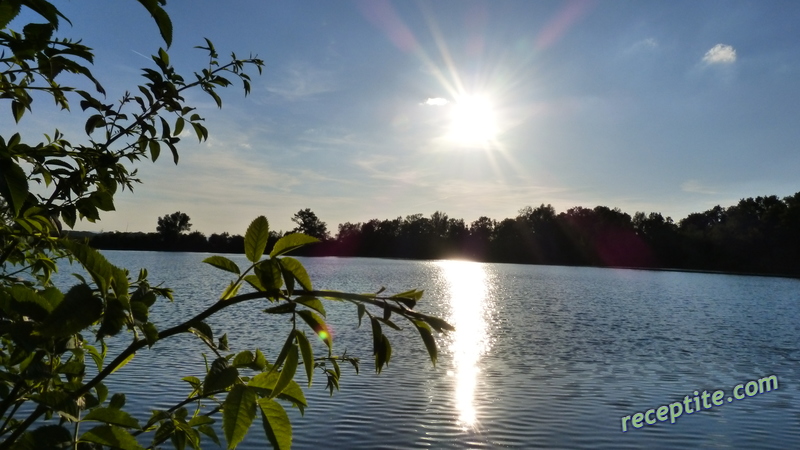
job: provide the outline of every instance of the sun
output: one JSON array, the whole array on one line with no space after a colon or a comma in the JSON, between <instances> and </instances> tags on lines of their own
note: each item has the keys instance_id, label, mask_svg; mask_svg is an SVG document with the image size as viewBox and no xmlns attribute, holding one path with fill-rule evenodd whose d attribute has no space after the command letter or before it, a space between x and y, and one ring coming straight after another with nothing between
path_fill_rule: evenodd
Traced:
<instances>
[{"instance_id":1,"label":"sun","mask_svg":"<svg viewBox=\"0 0 800 450\"><path fill-rule=\"evenodd\" d=\"M474 146L483 146L497 138L497 128L494 108L489 99L483 96L468 96L464 95L457 99L451 106L451 112L448 136L451 140L461 145Z\"/></svg>"}]
</instances>

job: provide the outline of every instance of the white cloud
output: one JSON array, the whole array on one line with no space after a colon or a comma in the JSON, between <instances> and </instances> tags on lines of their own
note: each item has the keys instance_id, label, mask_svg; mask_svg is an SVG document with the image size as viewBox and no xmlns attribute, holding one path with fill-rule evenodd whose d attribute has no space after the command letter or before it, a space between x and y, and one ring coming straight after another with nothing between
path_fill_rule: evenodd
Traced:
<instances>
[{"instance_id":1,"label":"white cloud","mask_svg":"<svg viewBox=\"0 0 800 450\"><path fill-rule=\"evenodd\" d=\"M431 106L443 106L448 104L449 102L447 99L438 97L436 98L428 98L424 103L424 105Z\"/></svg>"},{"instance_id":2,"label":"white cloud","mask_svg":"<svg viewBox=\"0 0 800 450\"><path fill-rule=\"evenodd\" d=\"M703 58L703 62L710 64L731 64L736 61L737 57L736 51L732 46L723 44L717 44L708 51L706 53Z\"/></svg>"}]
</instances>

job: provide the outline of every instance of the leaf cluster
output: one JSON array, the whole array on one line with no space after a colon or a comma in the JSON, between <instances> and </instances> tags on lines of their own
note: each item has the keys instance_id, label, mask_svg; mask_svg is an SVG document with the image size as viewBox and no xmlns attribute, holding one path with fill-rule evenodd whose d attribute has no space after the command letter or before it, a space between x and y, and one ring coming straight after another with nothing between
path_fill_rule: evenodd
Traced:
<instances>
[{"instance_id":1,"label":"leaf cluster","mask_svg":"<svg viewBox=\"0 0 800 450\"><path fill-rule=\"evenodd\" d=\"M40 143L25 142L20 134L0 136L0 449L83 448L140 449L147 439L154 448L169 440L175 448L199 448L201 434L220 444L212 425L219 414L228 449L240 443L259 413L266 436L275 448L290 448L292 427L282 403L303 411L308 405L295 377L301 362L309 387L315 372L325 375L330 393L339 388L340 363L350 363L358 372L359 358L335 353L323 302L331 301L355 304L359 322L366 315L372 324L376 370L380 371L391 360L391 346L381 327L399 328L392 319L400 315L417 327L434 364L437 358L431 331L451 329L445 322L412 310L423 293L415 290L392 296L351 294L315 290L301 262L285 254L318 240L305 234L290 234L279 239L265 259L270 227L265 217L256 218L247 229L243 246L250 265L242 270L234 262L218 255L204 262L235 275L214 305L170 328L160 329L151 308L159 298L172 301L171 289L151 285L144 269L134 277L125 269L115 266L90 245L63 237L62 223L72 229L78 220L99 221L101 212L115 210L114 195L140 181L129 167L143 160L158 160L162 149L169 149L176 164L184 130L190 128L201 142L209 137L202 118L183 98L188 89L201 89L221 107L218 91L238 79L248 94L251 86L247 68L262 69L263 61L253 57L222 62L209 39L199 48L209 55L208 66L187 79L176 72L164 48L151 58L155 66L143 69L144 83L111 104L105 100L105 90L86 65L93 62L92 50L83 44L55 37L61 22L68 21L51 2L43 0L10 0L0 3L0 100L9 102L12 117L19 123L32 108L34 92L47 94L66 112L76 100L86 118L83 138L73 139L56 129ZM110 393L104 381L131 361L138 352L179 334L193 334L207 347L205 375L184 377L191 390L186 399L165 410L156 410L144 424L125 411L125 393ZM207 320L219 311L245 301L262 301L265 314L288 317L290 324L283 346L271 364L260 348L231 352L226 335L216 338ZM171 42L172 26L161 0L139 0L155 21L168 47ZM88 276L76 275L76 283L63 291L52 283L51 276L67 261L79 265ZM43 22L26 24L19 33L7 27L25 7L42 18ZM59 84L63 73L74 73L90 81L97 93ZM112 337L128 344L119 353L110 355L105 341ZM317 351L309 336L316 336L327 351Z\"/></svg>"}]
</instances>

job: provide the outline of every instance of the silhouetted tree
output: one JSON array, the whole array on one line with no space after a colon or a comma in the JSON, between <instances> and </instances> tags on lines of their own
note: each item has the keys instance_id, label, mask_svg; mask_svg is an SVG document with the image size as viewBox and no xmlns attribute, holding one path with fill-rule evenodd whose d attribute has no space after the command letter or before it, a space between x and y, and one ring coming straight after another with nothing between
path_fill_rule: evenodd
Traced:
<instances>
[{"instance_id":1,"label":"silhouetted tree","mask_svg":"<svg viewBox=\"0 0 800 450\"><path fill-rule=\"evenodd\" d=\"M489 246L491 240L494 232L496 221L485 216L481 216L470 224L466 243L463 249L465 256L481 260L488 258Z\"/></svg>"},{"instance_id":2,"label":"silhouetted tree","mask_svg":"<svg viewBox=\"0 0 800 450\"><path fill-rule=\"evenodd\" d=\"M191 229L190 219L188 215L179 211L174 213L160 217L158 220L157 232L165 239L176 239L178 235Z\"/></svg>"},{"instance_id":3,"label":"silhouetted tree","mask_svg":"<svg viewBox=\"0 0 800 450\"><path fill-rule=\"evenodd\" d=\"M309 208L298 211L298 212L290 219L298 225L292 232L303 233L317 238L324 241L330 239L326 223L321 221Z\"/></svg>"}]
</instances>

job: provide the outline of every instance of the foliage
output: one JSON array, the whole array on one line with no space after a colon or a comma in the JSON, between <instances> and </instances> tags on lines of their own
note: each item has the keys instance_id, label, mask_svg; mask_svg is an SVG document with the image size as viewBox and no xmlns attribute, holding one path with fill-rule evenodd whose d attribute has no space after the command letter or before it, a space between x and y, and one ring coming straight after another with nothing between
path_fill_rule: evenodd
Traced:
<instances>
[{"instance_id":1,"label":"foliage","mask_svg":"<svg viewBox=\"0 0 800 450\"><path fill-rule=\"evenodd\" d=\"M362 223L339 224L337 236L314 249L314 255L386 257L423 259L462 258L483 261L517 263L687 269L799 276L800 269L800 192L782 199L774 195L742 199L738 204L727 207L716 206L702 213L693 213L678 222L657 212L636 212L633 217L617 208L598 206L592 208L574 207L558 214L551 205L521 208L517 216L497 221L484 216L467 225L460 219L449 218L445 213L437 211L429 217L418 214L383 220L375 219Z\"/></svg>"},{"instance_id":2,"label":"foliage","mask_svg":"<svg viewBox=\"0 0 800 450\"><path fill-rule=\"evenodd\" d=\"M175 239L178 235L191 229L190 219L188 215L179 211L174 213L160 217L158 220L157 232L162 235L163 238L168 239Z\"/></svg>"},{"instance_id":3,"label":"foliage","mask_svg":"<svg viewBox=\"0 0 800 450\"><path fill-rule=\"evenodd\" d=\"M290 219L298 225L292 232L302 233L318 238L316 239L325 240L330 238L327 228L327 224L319 219L315 213L308 208L296 212L297 213Z\"/></svg>"},{"instance_id":4,"label":"foliage","mask_svg":"<svg viewBox=\"0 0 800 450\"><path fill-rule=\"evenodd\" d=\"M444 321L413 311L423 293L410 291L396 295L338 293L314 289L301 263L285 254L318 239L305 234L290 234L278 240L264 259L270 229L264 216L253 220L242 242L250 266L242 268L221 255L207 258L205 262L235 277L208 309L164 330L150 308L160 299L173 300L170 289L149 284L146 269L134 275L109 263L95 248L62 235L62 222L72 229L78 220L99 221L101 211L114 210L114 195L140 181L128 167L141 160L158 160L162 149L169 149L177 164L179 136L189 126L201 142L209 137L202 118L183 100L186 90L200 88L222 106L217 90L238 79L249 93L250 79L244 69L261 69L263 61L253 57L222 62L210 40L199 48L209 55L209 64L188 81L174 70L164 49L152 58L156 68L142 69L146 82L133 94L126 92L118 102L109 104L89 92L59 84L62 73L74 73L90 81L101 95L105 89L84 64L93 60L92 50L80 43L54 37L61 21L68 21L53 4L43 0L11 0L0 3L0 66L0 98L10 100L10 113L18 123L31 108L34 92L49 95L66 111L75 99L87 115L85 143L55 129L44 142L29 144L18 134L0 137L0 395L0 449L79 448L107 448L138 449L149 439L153 448L169 440L176 448L199 447L201 434L219 443L213 424L219 419L229 449L243 439L256 415L260 414L266 435L275 448L289 448L292 429L282 404L303 409L308 406L295 374L311 383L314 373L324 374L331 394L338 389L342 362L358 367L358 358L336 354L325 320L324 300L354 304L359 323L366 315L372 326L375 367L379 372L391 359L391 345L382 331L382 324L394 328L397 316L412 322L435 364L437 354L432 332L451 329ZM165 410L155 410L143 423L125 410L125 393L110 393L103 380L124 366L140 351L180 334L193 334L207 346L211 360L203 377L184 377L191 390L187 399ZM270 360L260 349L230 351L226 335L215 337L205 321L220 310L248 301L264 302L265 314L289 316L292 324L280 353ZM76 275L78 282L64 291L53 284L50 276L67 260L79 264L89 277ZM155 20L165 41L170 44L172 28L162 0L139 0ZM26 24L20 33L7 28L24 7L39 15L44 22ZM326 354L313 354L305 327L326 343ZM130 342L118 355L109 354L105 341L113 337Z\"/></svg>"}]
</instances>

